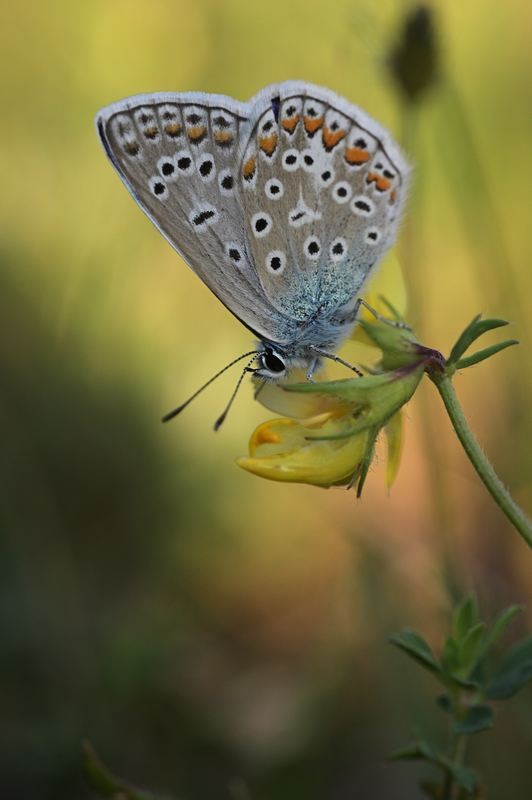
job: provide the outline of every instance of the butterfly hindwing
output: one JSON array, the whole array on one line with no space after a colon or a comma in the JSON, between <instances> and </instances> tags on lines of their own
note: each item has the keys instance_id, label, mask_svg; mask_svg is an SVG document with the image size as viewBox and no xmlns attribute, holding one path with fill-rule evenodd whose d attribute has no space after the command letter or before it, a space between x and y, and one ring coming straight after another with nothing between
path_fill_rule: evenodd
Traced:
<instances>
[{"instance_id":1,"label":"butterfly hindwing","mask_svg":"<svg viewBox=\"0 0 532 800\"><path fill-rule=\"evenodd\" d=\"M380 259L394 238L406 192L407 167L401 155L384 130L360 110L328 91L306 84L288 82L265 90L258 96L263 107L253 120L249 141L243 154L241 175L243 198L252 257L265 293L274 306L285 315L301 320L334 313L354 300L373 267ZM265 109L265 97L271 99Z\"/></svg>"}]
</instances>

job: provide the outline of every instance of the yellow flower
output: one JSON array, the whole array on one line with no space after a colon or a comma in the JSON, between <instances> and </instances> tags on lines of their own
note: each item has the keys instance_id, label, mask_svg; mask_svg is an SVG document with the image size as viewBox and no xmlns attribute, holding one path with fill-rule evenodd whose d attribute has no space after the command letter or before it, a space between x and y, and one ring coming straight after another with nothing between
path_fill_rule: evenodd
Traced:
<instances>
[{"instance_id":1,"label":"yellow flower","mask_svg":"<svg viewBox=\"0 0 532 800\"><path fill-rule=\"evenodd\" d=\"M249 455L236 460L239 466L259 476L278 481L306 483L324 487L356 483L360 493L373 456L376 439L381 429L385 430L388 443L387 485L392 485L398 470L402 446L401 407L410 399L423 374L425 362L424 352L409 329L390 325L376 319L367 309L363 309L353 337L361 353L368 354L368 345L381 351L382 357L375 374L338 381L305 382L305 372L291 372L290 382L269 383L257 387L257 399L269 409L288 416L264 422L253 432L249 444ZM384 300L383 294L393 297L395 310L401 316L406 306L406 294L401 272L395 258L389 255L365 295L366 301L382 316L390 317L393 308Z\"/></svg>"},{"instance_id":2,"label":"yellow flower","mask_svg":"<svg viewBox=\"0 0 532 800\"><path fill-rule=\"evenodd\" d=\"M401 447L401 424L397 417L402 406L410 399L423 374L424 362L420 358L409 366L375 375L331 382L294 384L285 387L285 392L314 396L317 408L322 403L322 411L300 420L283 418L265 422L254 431L249 442L249 456L238 458L237 464L248 471L271 480L306 483L325 486L358 482L360 492L372 458L375 441L380 430L386 426L389 452L388 483L392 483L397 471Z\"/></svg>"}]
</instances>

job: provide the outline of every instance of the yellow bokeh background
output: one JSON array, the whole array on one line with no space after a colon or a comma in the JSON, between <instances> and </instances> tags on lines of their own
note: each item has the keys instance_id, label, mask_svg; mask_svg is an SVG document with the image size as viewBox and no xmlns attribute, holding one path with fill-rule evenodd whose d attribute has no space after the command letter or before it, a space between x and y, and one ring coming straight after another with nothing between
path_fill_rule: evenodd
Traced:
<instances>
[{"instance_id":1,"label":"yellow bokeh background","mask_svg":"<svg viewBox=\"0 0 532 800\"><path fill-rule=\"evenodd\" d=\"M474 588L488 617L508 602L531 603L530 554L486 493L464 456L432 386L424 384L407 409L403 463L392 492L386 490L384 452L377 456L360 502L349 491L267 483L234 467L234 458L245 452L250 432L268 416L246 387L219 434L211 430L235 383L229 372L168 427L158 420L224 364L252 345L248 333L186 267L133 202L104 156L92 123L98 108L133 93L156 91L209 91L246 99L269 83L294 77L327 86L359 105L393 131L413 162L413 187L397 251L408 287L409 317L424 343L447 352L464 326L478 312L507 319L522 345L456 377L456 387L470 423L500 475L519 503L531 512L531 272L532 9L520 0L431 3L440 51L440 81L414 111L406 108L389 74L387 54L412 3L353 0L255 3L243 0L40 2L2 3L0 54L2 66L0 341L3 619L9 702L3 715L9 735L1 766L9 796L69 798L81 795L77 750L82 736L89 736L116 769L135 781L191 798L254 796L283 798L414 797L415 773L381 766L386 753L408 739L413 724L441 725L430 705L433 688L385 642L389 634L406 625L419 627L437 649L455 596ZM525 797L532 776L524 755L530 744L530 719L517 699L476 745L475 756L495 796ZM496 745L508 765L503 771L488 756Z\"/></svg>"}]
</instances>

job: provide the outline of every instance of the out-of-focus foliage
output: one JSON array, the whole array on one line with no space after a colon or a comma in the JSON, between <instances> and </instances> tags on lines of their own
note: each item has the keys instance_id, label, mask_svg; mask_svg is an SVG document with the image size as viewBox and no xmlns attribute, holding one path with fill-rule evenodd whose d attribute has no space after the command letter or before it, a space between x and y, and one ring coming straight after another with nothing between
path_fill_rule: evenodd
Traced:
<instances>
[{"instance_id":1,"label":"out-of-focus foliage","mask_svg":"<svg viewBox=\"0 0 532 800\"><path fill-rule=\"evenodd\" d=\"M247 785L252 798L414 797L416 780L393 767L382 768L382 756L401 742L407 722L420 719L417 676L396 685L385 638L408 621L437 641L453 593L475 584L488 611L514 601L530 606L530 571L520 543L488 500L453 437L442 409L420 390L406 421L402 469L389 497L380 473L386 466L378 450L360 503L349 492L261 482L232 466L264 412L246 392L217 436L211 429L235 383L229 374L166 428L158 420L225 362L250 346L249 336L182 263L128 196L105 158L92 126L97 108L127 95L152 90L206 90L246 98L268 83L294 76L327 85L366 109L402 139L414 164L414 184L399 250L410 293L410 306L421 341L447 351L459 322L478 312L511 320L521 346L455 380L469 420L498 470L523 506L529 505L532 467L530 442L531 327L527 301L532 291L531 184L527 172L532 131L529 33L532 9L520 1L435 2L433 23L439 50L438 82L412 113L390 78L389 63L410 4L356 0L257 4L239 0L186 2L123 0L5 3L0 30L2 110L0 284L0 552L2 707L1 796L61 800L83 797L78 743L88 736L108 764L134 782L195 799L238 796ZM513 798L525 797L530 785L530 713L520 696L510 702L475 760L495 798L511 786Z\"/></svg>"}]
</instances>

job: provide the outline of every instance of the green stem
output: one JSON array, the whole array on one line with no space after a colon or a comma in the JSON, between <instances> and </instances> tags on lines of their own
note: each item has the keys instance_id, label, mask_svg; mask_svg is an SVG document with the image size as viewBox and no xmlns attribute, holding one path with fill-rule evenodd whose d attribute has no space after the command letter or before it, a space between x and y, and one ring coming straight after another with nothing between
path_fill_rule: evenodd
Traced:
<instances>
[{"instance_id":1,"label":"green stem","mask_svg":"<svg viewBox=\"0 0 532 800\"><path fill-rule=\"evenodd\" d=\"M449 758L454 766L458 766L462 765L464 760L467 742L466 736L454 734L450 749ZM450 771L446 773L443 789L443 800L454 800L454 795L455 783L453 775Z\"/></svg>"},{"instance_id":2,"label":"green stem","mask_svg":"<svg viewBox=\"0 0 532 800\"><path fill-rule=\"evenodd\" d=\"M453 387L450 377L441 371L432 370L427 373L440 393L453 426L461 443L475 470L497 504L528 545L532 548L532 524L523 511L515 502L487 459L467 423Z\"/></svg>"}]
</instances>

